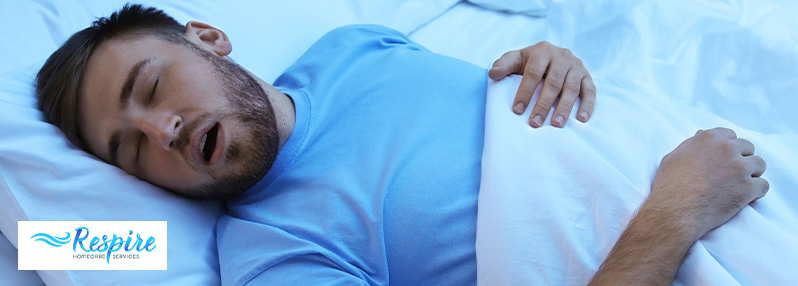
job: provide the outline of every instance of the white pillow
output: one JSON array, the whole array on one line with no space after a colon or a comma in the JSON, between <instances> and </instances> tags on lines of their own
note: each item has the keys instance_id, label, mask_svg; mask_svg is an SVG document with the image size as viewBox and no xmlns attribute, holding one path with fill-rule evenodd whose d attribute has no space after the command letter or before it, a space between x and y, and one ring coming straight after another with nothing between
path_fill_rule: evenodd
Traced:
<instances>
[{"instance_id":1,"label":"white pillow","mask_svg":"<svg viewBox=\"0 0 798 286\"><path fill-rule=\"evenodd\" d=\"M0 230L17 246L17 220L164 220L168 222L168 271L37 271L47 285L106 285L110 284L153 285L216 285L220 283L215 236L216 218L220 211L220 203L184 200L127 174L117 168L106 164L70 144L56 127L42 121L42 114L37 110L33 84L36 73L45 59L72 34L88 26L97 17L107 16L123 6L127 0L87 0L83 1L46 1L42 3L23 1L4 2L0 14L0 31L9 45L0 45L0 54L4 55L0 67L0 167ZM429 21L455 4L458 0L405 0L381 1L377 4L367 0L333 1L316 0L218 3L213 1L173 1L142 1L146 5L152 5L164 10L181 22L196 20L211 24L225 31L233 42L233 58L265 80L272 81L324 33L337 27L350 24L367 23L387 25L407 33Z\"/></svg>"},{"instance_id":2,"label":"white pillow","mask_svg":"<svg viewBox=\"0 0 798 286\"><path fill-rule=\"evenodd\" d=\"M538 17L545 16L551 1L552 0L467 0L467 2L486 8L503 12L515 13Z\"/></svg>"},{"instance_id":3,"label":"white pillow","mask_svg":"<svg viewBox=\"0 0 798 286\"><path fill-rule=\"evenodd\" d=\"M37 275L36 271L28 270L18 270L18 259L17 250L6 238L1 232L0 235L0 277L2 277L2 282L8 285L45 285L41 278Z\"/></svg>"},{"instance_id":4,"label":"white pillow","mask_svg":"<svg viewBox=\"0 0 798 286\"><path fill-rule=\"evenodd\" d=\"M32 86L39 64L25 69L7 72L0 77L0 128L3 132L0 138L0 187L0 230L17 246L17 220L47 221L76 220L100 221L104 220L123 221L130 220L167 221L168 262L166 271L85 271L39 271L48 285L105 285L118 283L151 284L157 282L174 285L219 285L218 259L214 227L222 204L212 201L192 201L177 197L127 174L115 167L104 163L68 144L58 128L42 121L42 114L36 107L36 100Z\"/></svg>"},{"instance_id":5,"label":"white pillow","mask_svg":"<svg viewBox=\"0 0 798 286\"><path fill-rule=\"evenodd\" d=\"M228 34L233 43L232 57L245 64L264 80L271 82L316 40L329 30L351 24L376 24L390 27L404 33L408 34L430 21L456 4L460 0L349 0L235 1L141 0L134 3L153 6L163 10L182 23L193 20L204 22L221 29ZM0 72L28 66L45 59L75 32L87 27L95 18L107 16L122 7L129 0L66 0L33 2L27 1L4 1L0 10L0 29L7 44L0 46L0 54L4 55L0 65Z\"/></svg>"}]
</instances>

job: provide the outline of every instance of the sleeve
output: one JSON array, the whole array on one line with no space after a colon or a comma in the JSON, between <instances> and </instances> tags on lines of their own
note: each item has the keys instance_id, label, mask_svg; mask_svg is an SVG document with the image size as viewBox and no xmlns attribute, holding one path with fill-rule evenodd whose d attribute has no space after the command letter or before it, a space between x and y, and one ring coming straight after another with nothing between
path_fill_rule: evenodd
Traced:
<instances>
[{"instance_id":1,"label":"sleeve","mask_svg":"<svg viewBox=\"0 0 798 286\"><path fill-rule=\"evenodd\" d=\"M369 279L363 271L315 243L294 236L278 228L222 214L217 221L217 241L222 285L364 285L369 285Z\"/></svg>"},{"instance_id":2,"label":"sleeve","mask_svg":"<svg viewBox=\"0 0 798 286\"><path fill-rule=\"evenodd\" d=\"M271 267L256 276L245 284L249 286L270 285L368 285L365 281L342 270L336 264L320 254L309 254L291 258Z\"/></svg>"}]
</instances>

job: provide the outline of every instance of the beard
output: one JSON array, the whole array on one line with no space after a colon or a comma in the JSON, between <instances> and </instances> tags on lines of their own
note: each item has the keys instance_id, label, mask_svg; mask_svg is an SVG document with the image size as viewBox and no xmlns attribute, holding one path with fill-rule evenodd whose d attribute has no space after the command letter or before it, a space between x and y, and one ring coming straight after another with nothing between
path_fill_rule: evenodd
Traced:
<instances>
[{"instance_id":1,"label":"beard","mask_svg":"<svg viewBox=\"0 0 798 286\"><path fill-rule=\"evenodd\" d=\"M244 193L262 179L271 167L275 160L279 150L279 135L276 123L276 116L267 94L255 78L243 68L232 61L218 56L195 46L194 51L213 65L215 70L214 74L221 82L224 95L230 103L230 107L227 113L214 115L208 113L204 114L183 128L176 144L186 162L196 169L189 159L187 147L192 132L197 129L199 123L208 118L221 119L230 118L238 121L245 131L240 134L249 134L249 138L239 138L230 141L223 155L224 169L211 171L207 174L214 180L195 189L178 193L188 198L202 199L227 200Z\"/></svg>"}]
</instances>

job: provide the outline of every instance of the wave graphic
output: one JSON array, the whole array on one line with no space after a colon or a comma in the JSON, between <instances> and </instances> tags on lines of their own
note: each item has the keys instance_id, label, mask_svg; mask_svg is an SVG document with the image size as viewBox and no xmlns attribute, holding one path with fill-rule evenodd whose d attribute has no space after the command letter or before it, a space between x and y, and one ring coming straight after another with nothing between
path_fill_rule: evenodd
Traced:
<instances>
[{"instance_id":1,"label":"wave graphic","mask_svg":"<svg viewBox=\"0 0 798 286\"><path fill-rule=\"evenodd\" d=\"M55 247L60 247L69 242L71 241L69 232L65 232L67 236L63 237L55 237L45 233L38 233L32 236L31 239L38 237L40 238L34 240L36 241L41 241Z\"/></svg>"}]
</instances>

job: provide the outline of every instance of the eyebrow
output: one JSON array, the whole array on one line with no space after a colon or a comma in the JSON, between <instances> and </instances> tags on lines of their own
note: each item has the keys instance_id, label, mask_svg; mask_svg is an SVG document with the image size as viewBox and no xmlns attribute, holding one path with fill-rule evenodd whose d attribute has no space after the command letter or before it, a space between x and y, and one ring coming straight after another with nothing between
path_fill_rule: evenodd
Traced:
<instances>
[{"instance_id":1,"label":"eyebrow","mask_svg":"<svg viewBox=\"0 0 798 286\"><path fill-rule=\"evenodd\" d=\"M127 108L127 104L132 93L132 90L142 71L151 61L152 59L148 58L140 61L131 68L121 89L118 104L120 109L124 110ZM111 164L118 165L118 151L121 141L121 130L117 130L112 133L110 140L108 142L108 152Z\"/></svg>"}]
</instances>

